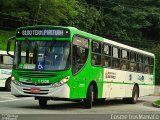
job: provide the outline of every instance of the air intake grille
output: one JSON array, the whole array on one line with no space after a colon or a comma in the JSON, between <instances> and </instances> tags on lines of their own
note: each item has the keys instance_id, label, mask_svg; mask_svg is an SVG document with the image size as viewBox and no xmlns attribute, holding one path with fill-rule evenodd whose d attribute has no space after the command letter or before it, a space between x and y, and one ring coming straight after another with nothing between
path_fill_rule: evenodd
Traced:
<instances>
[{"instance_id":1,"label":"air intake grille","mask_svg":"<svg viewBox=\"0 0 160 120\"><path fill-rule=\"evenodd\" d=\"M46 78L55 77L58 76L53 74L55 73L50 73L36 72L19 72L18 75L22 77L26 77L35 78Z\"/></svg>"}]
</instances>

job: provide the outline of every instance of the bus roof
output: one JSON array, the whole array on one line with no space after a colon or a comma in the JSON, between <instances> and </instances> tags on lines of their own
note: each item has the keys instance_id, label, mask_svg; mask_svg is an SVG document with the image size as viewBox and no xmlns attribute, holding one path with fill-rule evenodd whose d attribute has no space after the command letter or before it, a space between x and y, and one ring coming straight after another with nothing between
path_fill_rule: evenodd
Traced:
<instances>
[{"instance_id":1,"label":"bus roof","mask_svg":"<svg viewBox=\"0 0 160 120\"><path fill-rule=\"evenodd\" d=\"M103 41L109 44L120 47L124 49L130 50L136 52L147 55L154 57L156 56L152 53L142 50L141 50L137 48L132 47L124 44L113 41L105 38L94 35L83 31L79 30L76 28L72 27L68 27L69 29L76 30L77 33L79 33L83 36L88 37L88 35L90 39L98 40L99 41Z\"/></svg>"},{"instance_id":2,"label":"bus roof","mask_svg":"<svg viewBox=\"0 0 160 120\"><path fill-rule=\"evenodd\" d=\"M112 45L114 45L128 50L132 50L132 51L147 55L154 57L154 54L149 52L143 51L145 50L141 50L137 48L136 48L120 43L104 38L96 35L94 35L90 33L88 33L84 31L82 31L74 27L70 27L69 25L69 27L59 26L43 25L39 25L35 26L31 26L21 27L17 29L17 30L29 28L37 28L41 27L42 29L43 27L50 28L54 28L52 27L57 28L66 28L70 30L72 35L77 34L81 35L90 39L93 39L99 41L103 41Z\"/></svg>"}]
</instances>

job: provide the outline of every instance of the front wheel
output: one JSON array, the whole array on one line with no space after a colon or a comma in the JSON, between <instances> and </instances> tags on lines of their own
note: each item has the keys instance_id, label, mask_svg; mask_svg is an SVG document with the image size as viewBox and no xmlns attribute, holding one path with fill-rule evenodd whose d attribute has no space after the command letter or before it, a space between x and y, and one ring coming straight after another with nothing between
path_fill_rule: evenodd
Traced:
<instances>
[{"instance_id":1,"label":"front wheel","mask_svg":"<svg viewBox=\"0 0 160 120\"><path fill-rule=\"evenodd\" d=\"M5 89L8 91L11 91L11 78L8 78L6 81L5 85Z\"/></svg>"},{"instance_id":2,"label":"front wheel","mask_svg":"<svg viewBox=\"0 0 160 120\"><path fill-rule=\"evenodd\" d=\"M88 109L92 108L93 98L94 98L93 85L90 85L87 91L87 94L85 99L84 100L85 108L89 108Z\"/></svg>"},{"instance_id":3,"label":"front wheel","mask_svg":"<svg viewBox=\"0 0 160 120\"><path fill-rule=\"evenodd\" d=\"M47 105L47 101L49 101L44 99L39 99L39 106L43 106L42 107Z\"/></svg>"}]
</instances>

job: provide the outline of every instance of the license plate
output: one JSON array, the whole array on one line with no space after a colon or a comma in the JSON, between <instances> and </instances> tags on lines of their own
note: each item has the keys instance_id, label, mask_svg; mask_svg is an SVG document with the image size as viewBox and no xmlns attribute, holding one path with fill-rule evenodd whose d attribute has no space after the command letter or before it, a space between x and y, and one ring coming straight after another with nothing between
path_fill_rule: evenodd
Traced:
<instances>
[{"instance_id":1,"label":"license plate","mask_svg":"<svg viewBox=\"0 0 160 120\"><path fill-rule=\"evenodd\" d=\"M35 93L39 93L40 92L40 88L31 88L31 92Z\"/></svg>"}]
</instances>

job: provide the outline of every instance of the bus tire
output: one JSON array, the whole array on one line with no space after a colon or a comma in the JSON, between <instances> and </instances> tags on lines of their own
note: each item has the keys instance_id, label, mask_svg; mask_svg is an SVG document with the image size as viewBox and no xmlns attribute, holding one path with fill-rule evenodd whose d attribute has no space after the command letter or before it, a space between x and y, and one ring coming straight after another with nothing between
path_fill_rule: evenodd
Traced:
<instances>
[{"instance_id":1,"label":"bus tire","mask_svg":"<svg viewBox=\"0 0 160 120\"><path fill-rule=\"evenodd\" d=\"M40 99L38 100L39 102L39 106L42 106L43 107L47 105L47 101L49 100L44 99Z\"/></svg>"},{"instance_id":2,"label":"bus tire","mask_svg":"<svg viewBox=\"0 0 160 120\"><path fill-rule=\"evenodd\" d=\"M87 91L87 94L85 99L84 100L85 108L91 109L92 107L93 100L94 96L93 85L90 85Z\"/></svg>"},{"instance_id":3,"label":"bus tire","mask_svg":"<svg viewBox=\"0 0 160 120\"><path fill-rule=\"evenodd\" d=\"M138 87L136 86L134 86L132 93L132 97L130 102L132 103L130 104L136 104L138 100L139 92Z\"/></svg>"},{"instance_id":4,"label":"bus tire","mask_svg":"<svg viewBox=\"0 0 160 120\"><path fill-rule=\"evenodd\" d=\"M5 85L5 89L8 91L11 91L11 78L8 78L6 81Z\"/></svg>"},{"instance_id":5,"label":"bus tire","mask_svg":"<svg viewBox=\"0 0 160 120\"><path fill-rule=\"evenodd\" d=\"M139 92L139 90L137 86L134 86L132 93L132 97L130 98L123 98L123 99L125 103L136 104L138 100Z\"/></svg>"}]
</instances>

